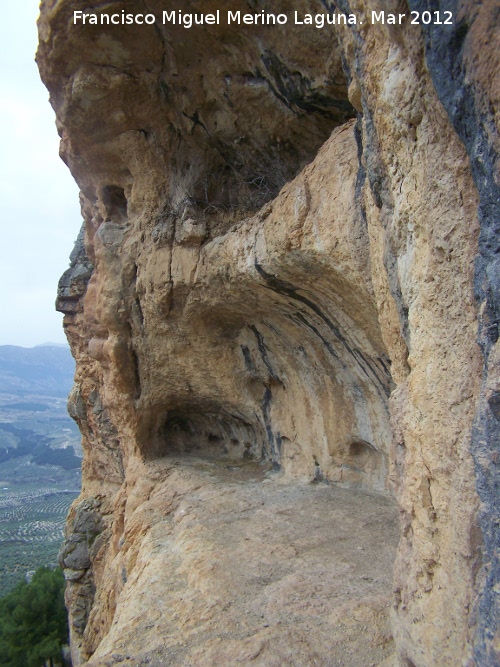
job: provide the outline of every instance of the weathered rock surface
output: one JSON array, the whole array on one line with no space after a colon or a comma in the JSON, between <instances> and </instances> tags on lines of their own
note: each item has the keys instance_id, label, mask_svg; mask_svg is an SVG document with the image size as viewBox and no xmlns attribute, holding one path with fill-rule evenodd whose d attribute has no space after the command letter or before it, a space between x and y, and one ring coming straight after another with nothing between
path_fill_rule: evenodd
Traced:
<instances>
[{"instance_id":1,"label":"weathered rock surface","mask_svg":"<svg viewBox=\"0 0 500 667\"><path fill-rule=\"evenodd\" d=\"M391 569L397 540L397 513L391 501L371 494L347 491L323 484L305 485L281 483L254 462L232 463L180 458L147 464L139 473L143 481L134 498L138 504L126 518L122 533L114 532L112 539L116 549L112 579L108 577L98 591L87 639L97 649L88 665L119 664L127 665L146 664L208 665L228 664L284 665L362 664L368 652L375 663L393 652L389 621ZM108 622L101 610L116 601L113 623L104 636L96 621Z\"/></svg>"},{"instance_id":2,"label":"weathered rock surface","mask_svg":"<svg viewBox=\"0 0 500 667\"><path fill-rule=\"evenodd\" d=\"M82 497L72 510L61 558L67 574L74 665L375 664L387 659L407 667L498 664L498 541L499 289L498 36L500 18L494 2L440 3L454 13L454 26L371 25L371 10L408 11L405 3L356 0L335 3L341 11L357 13L357 26L309 27L148 26L72 26L72 11L87 6L78 0L42 1L38 62L59 121L62 154L81 188L84 231L61 282L58 303L78 366L69 406L82 431L84 452ZM268 10L267 3L190 1L182 11ZM275 2L269 11L334 11L333 3ZM162 13L164 2L134 2L134 11ZM393 496L400 511L400 535L395 535ZM121 11L123 3L102 3L102 11ZM423 2L410 0L411 9L423 10ZM388 632L388 601L393 605Z\"/></svg>"}]
</instances>

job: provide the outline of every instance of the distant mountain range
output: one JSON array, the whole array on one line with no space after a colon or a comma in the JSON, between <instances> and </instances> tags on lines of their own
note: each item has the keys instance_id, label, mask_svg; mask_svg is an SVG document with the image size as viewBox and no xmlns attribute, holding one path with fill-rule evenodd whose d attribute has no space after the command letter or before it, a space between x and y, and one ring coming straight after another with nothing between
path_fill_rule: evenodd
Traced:
<instances>
[{"instance_id":1,"label":"distant mountain range","mask_svg":"<svg viewBox=\"0 0 500 667\"><path fill-rule=\"evenodd\" d=\"M28 394L40 394L57 397L66 397L72 387L75 365L68 346L44 344L33 348L26 348L8 345L0 346L0 392L24 396Z\"/></svg>"},{"instance_id":2,"label":"distant mountain range","mask_svg":"<svg viewBox=\"0 0 500 667\"><path fill-rule=\"evenodd\" d=\"M68 348L68 347L67 343L66 343L45 342L44 342L33 347L53 347L64 348Z\"/></svg>"}]
</instances>

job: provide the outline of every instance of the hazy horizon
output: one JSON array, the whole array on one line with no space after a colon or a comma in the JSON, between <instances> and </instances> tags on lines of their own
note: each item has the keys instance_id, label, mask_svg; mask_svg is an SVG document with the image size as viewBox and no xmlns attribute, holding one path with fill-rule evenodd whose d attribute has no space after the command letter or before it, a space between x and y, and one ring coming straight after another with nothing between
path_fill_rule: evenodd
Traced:
<instances>
[{"instance_id":1,"label":"hazy horizon","mask_svg":"<svg viewBox=\"0 0 500 667\"><path fill-rule=\"evenodd\" d=\"M81 225L78 190L67 168L58 156L59 139L56 131L54 114L48 101L48 93L40 80L34 58L37 45L36 21L39 11L39 0L26 0L22 3L6 3L0 25L0 69L2 80L0 99L0 119L2 151L0 157L0 209L1 231L0 256L0 308L3 316L0 331L0 345L31 347L50 341L59 344L67 343L62 328L62 316L54 310L58 278L69 265L69 256Z\"/></svg>"},{"instance_id":2,"label":"hazy horizon","mask_svg":"<svg viewBox=\"0 0 500 667\"><path fill-rule=\"evenodd\" d=\"M25 345L27 346L19 345L15 345L11 343L4 343L0 344L0 348L5 347L19 347L25 349L30 349L44 347L69 347L69 342L62 342L47 341L33 345Z\"/></svg>"}]
</instances>

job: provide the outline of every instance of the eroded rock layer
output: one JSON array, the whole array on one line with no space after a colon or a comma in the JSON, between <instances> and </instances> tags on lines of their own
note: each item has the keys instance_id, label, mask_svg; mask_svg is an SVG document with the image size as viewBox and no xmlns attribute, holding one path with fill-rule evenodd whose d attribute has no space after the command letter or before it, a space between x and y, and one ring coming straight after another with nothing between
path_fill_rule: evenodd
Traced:
<instances>
[{"instance_id":1,"label":"eroded rock layer","mask_svg":"<svg viewBox=\"0 0 500 667\"><path fill-rule=\"evenodd\" d=\"M84 226L59 287L58 304L78 367L68 408L82 430L84 453L82 495L70 514L62 559L67 579L74 665L149 664L301 664L377 664L386 659L405 666L496 664L499 658L495 551L497 506L498 386L498 169L499 17L492 2L442 3L436 10L453 12L454 26L373 23L372 11L410 12L405 3L357 0L334 3L192 2L167 7L191 12L244 11L356 13L357 24L331 27L202 25L188 30L181 26L73 26L73 10L91 10L79 0L42 3L38 62L58 118L62 154L80 186ZM93 3L92 11L146 11L161 17L165 1ZM400 515L399 542L395 559L394 500ZM410 1L411 9L422 11L424 3Z\"/></svg>"}]
</instances>

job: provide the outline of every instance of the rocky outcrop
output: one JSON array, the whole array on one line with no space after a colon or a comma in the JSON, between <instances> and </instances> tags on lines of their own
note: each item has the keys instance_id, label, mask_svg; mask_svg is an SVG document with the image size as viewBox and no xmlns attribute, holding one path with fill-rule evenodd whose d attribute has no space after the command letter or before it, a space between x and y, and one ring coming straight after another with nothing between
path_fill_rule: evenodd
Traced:
<instances>
[{"instance_id":1,"label":"rocky outcrop","mask_svg":"<svg viewBox=\"0 0 500 667\"><path fill-rule=\"evenodd\" d=\"M69 406L82 431L84 452L82 495L71 514L61 558L67 574L74 664L294 664L381 664L384 659L405 666L496 664L498 656L496 578L498 377L498 115L498 16L493 2L441 3L439 11L453 11L453 26L391 24L373 20L372 11L422 12L424 3L382 3L372 0L278 3L192 2L181 11L315 12L356 14L356 25L312 26L182 25L114 26L73 25L73 11L87 9L79 0L42 1L38 62L58 118L62 154L80 186L85 232L61 281L58 302L78 368ZM133 10L162 16L162 2L135 2ZM122 11L122 3L107 3L94 11ZM400 532L396 535L392 502L399 508Z\"/></svg>"}]
</instances>

